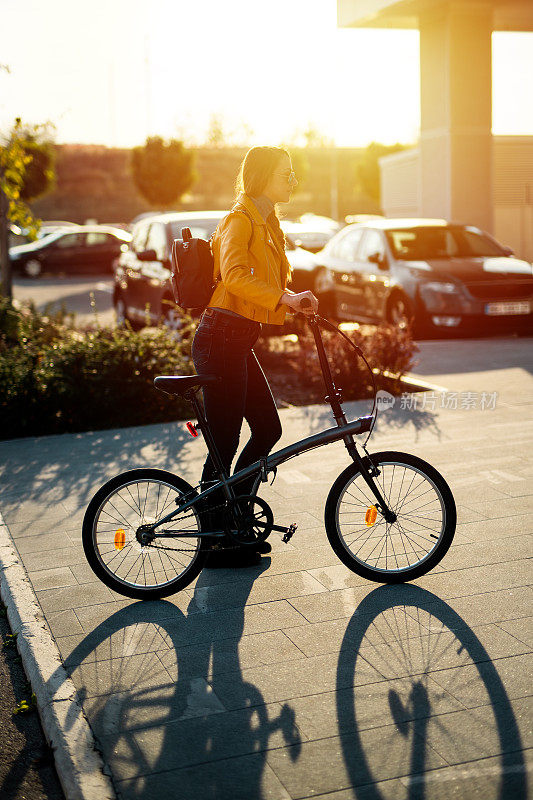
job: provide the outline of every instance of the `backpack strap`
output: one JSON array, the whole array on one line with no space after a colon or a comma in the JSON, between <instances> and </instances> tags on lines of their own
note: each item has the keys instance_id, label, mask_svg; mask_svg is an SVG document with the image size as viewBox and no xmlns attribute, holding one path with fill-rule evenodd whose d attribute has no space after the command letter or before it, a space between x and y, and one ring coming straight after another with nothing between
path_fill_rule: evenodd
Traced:
<instances>
[{"instance_id":1,"label":"backpack strap","mask_svg":"<svg viewBox=\"0 0 533 800\"><path fill-rule=\"evenodd\" d=\"M250 236L248 243L248 249L249 249L253 236L254 229L254 225L252 217L246 209L242 207L238 208L232 208L230 213L234 211L242 213L247 217L251 225L251 229ZM215 279L215 283L219 283L221 280L221 276L220 271ZM213 233L209 241L210 247L212 251L211 245L214 234Z\"/></svg>"}]
</instances>

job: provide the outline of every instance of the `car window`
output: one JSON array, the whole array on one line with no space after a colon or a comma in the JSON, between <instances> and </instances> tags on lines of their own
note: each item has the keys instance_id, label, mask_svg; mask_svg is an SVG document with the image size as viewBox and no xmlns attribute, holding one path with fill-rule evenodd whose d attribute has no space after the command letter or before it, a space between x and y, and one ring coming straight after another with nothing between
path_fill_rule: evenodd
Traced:
<instances>
[{"instance_id":1,"label":"car window","mask_svg":"<svg viewBox=\"0 0 533 800\"><path fill-rule=\"evenodd\" d=\"M108 235L104 232L96 231L92 231L86 233L85 243L87 247L104 245L109 242Z\"/></svg>"},{"instance_id":2,"label":"car window","mask_svg":"<svg viewBox=\"0 0 533 800\"><path fill-rule=\"evenodd\" d=\"M192 219L190 220L184 219L171 222L171 239L182 239L182 229L186 227L190 228L192 237L195 238L201 238L207 240L212 236L220 220L216 219L203 220L201 219Z\"/></svg>"},{"instance_id":3,"label":"car window","mask_svg":"<svg viewBox=\"0 0 533 800\"><path fill-rule=\"evenodd\" d=\"M135 226L131 243L131 248L136 252L140 252L145 250L145 244L149 226L147 223L143 223Z\"/></svg>"},{"instance_id":4,"label":"car window","mask_svg":"<svg viewBox=\"0 0 533 800\"><path fill-rule=\"evenodd\" d=\"M331 256L345 260L355 260L357 254L357 250L363 233L364 228L355 228L344 231L339 235L332 242L329 249L329 253Z\"/></svg>"},{"instance_id":5,"label":"car window","mask_svg":"<svg viewBox=\"0 0 533 800\"><path fill-rule=\"evenodd\" d=\"M500 256L504 255L502 248L493 240L486 236L476 229L457 226L421 226L417 228L389 230L386 234L395 258L399 260L418 260L459 258L465 257Z\"/></svg>"},{"instance_id":6,"label":"car window","mask_svg":"<svg viewBox=\"0 0 533 800\"><path fill-rule=\"evenodd\" d=\"M505 255L502 247L495 241L475 229L469 228L463 228L454 230L454 232L458 240L459 248L461 255L476 257L487 256L501 256Z\"/></svg>"},{"instance_id":7,"label":"car window","mask_svg":"<svg viewBox=\"0 0 533 800\"><path fill-rule=\"evenodd\" d=\"M82 243L82 235L78 233L73 233L71 234L67 234L58 238L55 242L55 245L60 248L70 248L78 246Z\"/></svg>"},{"instance_id":8,"label":"car window","mask_svg":"<svg viewBox=\"0 0 533 800\"><path fill-rule=\"evenodd\" d=\"M161 223L153 223L150 227L144 250L155 250L158 260L164 260L167 256L167 244L165 228Z\"/></svg>"},{"instance_id":9,"label":"car window","mask_svg":"<svg viewBox=\"0 0 533 800\"><path fill-rule=\"evenodd\" d=\"M385 248L385 243L381 233L373 229L367 229L359 251L359 257L361 260L368 261L370 255L377 255L385 257L386 253Z\"/></svg>"}]
</instances>

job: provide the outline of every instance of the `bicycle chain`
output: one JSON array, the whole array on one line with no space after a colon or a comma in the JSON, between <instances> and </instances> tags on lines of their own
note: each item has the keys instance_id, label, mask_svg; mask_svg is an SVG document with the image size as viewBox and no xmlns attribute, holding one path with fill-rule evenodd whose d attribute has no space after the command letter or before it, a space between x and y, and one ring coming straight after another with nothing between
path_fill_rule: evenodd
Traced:
<instances>
[{"instance_id":1,"label":"bicycle chain","mask_svg":"<svg viewBox=\"0 0 533 800\"><path fill-rule=\"evenodd\" d=\"M149 543L143 546L146 547L150 547L153 549L158 549L169 550L175 552L196 552L196 549L171 547L163 545L156 545ZM224 546L217 548L216 552L225 552L235 550L240 550L240 545L232 545L230 546ZM225 509L225 505L219 505L209 509L210 513L221 509ZM191 518L197 514L193 513L191 514L185 514L181 519Z\"/></svg>"}]
</instances>

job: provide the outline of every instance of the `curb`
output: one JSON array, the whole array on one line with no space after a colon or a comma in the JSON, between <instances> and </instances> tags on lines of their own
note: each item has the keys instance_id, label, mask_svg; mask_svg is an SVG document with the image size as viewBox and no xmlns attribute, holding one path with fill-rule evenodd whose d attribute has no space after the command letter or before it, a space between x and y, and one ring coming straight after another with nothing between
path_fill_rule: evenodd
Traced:
<instances>
[{"instance_id":1,"label":"curb","mask_svg":"<svg viewBox=\"0 0 533 800\"><path fill-rule=\"evenodd\" d=\"M17 648L20 654L26 675L36 696L37 707L46 738L53 752L57 772L66 800L116 800L116 795L100 754L97 750L92 731L77 698L77 691L72 681L63 667L59 651L35 595L32 585L18 554L9 530L0 513L0 595L7 608L7 616L13 633L17 635Z\"/></svg>"}]
</instances>

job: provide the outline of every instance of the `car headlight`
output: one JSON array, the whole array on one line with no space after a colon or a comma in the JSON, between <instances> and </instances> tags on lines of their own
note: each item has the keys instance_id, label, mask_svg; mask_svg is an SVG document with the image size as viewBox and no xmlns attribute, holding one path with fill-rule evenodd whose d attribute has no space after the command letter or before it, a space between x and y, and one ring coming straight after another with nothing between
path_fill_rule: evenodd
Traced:
<instances>
[{"instance_id":1,"label":"car headlight","mask_svg":"<svg viewBox=\"0 0 533 800\"><path fill-rule=\"evenodd\" d=\"M457 287L454 283L448 282L436 282L428 282L424 284L422 288L429 291L443 293L448 294L452 294L457 292Z\"/></svg>"},{"instance_id":2,"label":"car headlight","mask_svg":"<svg viewBox=\"0 0 533 800\"><path fill-rule=\"evenodd\" d=\"M462 296L457 285L451 282L439 281L429 281L421 284L420 289L421 296L428 311L432 312L451 313L458 313L465 310Z\"/></svg>"}]
</instances>

